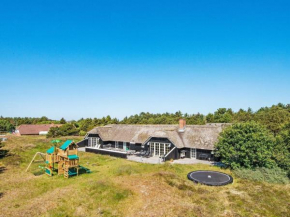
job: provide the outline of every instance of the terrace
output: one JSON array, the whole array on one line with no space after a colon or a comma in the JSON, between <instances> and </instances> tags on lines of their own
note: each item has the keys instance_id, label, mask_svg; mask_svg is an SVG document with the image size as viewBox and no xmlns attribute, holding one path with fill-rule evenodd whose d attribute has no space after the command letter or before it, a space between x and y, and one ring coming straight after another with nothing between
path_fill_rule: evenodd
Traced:
<instances>
[{"instance_id":1,"label":"terrace","mask_svg":"<svg viewBox=\"0 0 290 217\"><path fill-rule=\"evenodd\" d=\"M103 145L103 147L102 148L98 146L92 147L86 147L80 150L88 152L96 153L100 154L104 154L112 156L124 158L128 159L130 156L143 157L150 157L150 152L130 150L127 147L121 148L114 146L110 145L112 144L106 144L108 145Z\"/></svg>"},{"instance_id":2,"label":"terrace","mask_svg":"<svg viewBox=\"0 0 290 217\"><path fill-rule=\"evenodd\" d=\"M104 148L90 147L85 147L77 149L80 151L89 152L100 154L104 154L116 157L119 157L124 158L128 160L137 162L153 164L163 164L164 162L164 157L162 156L152 156L149 151L145 151L125 150L120 148L116 148L111 146L105 146ZM184 159L180 159L174 160L171 162L174 164L198 164L198 163L210 165L216 165L217 163L218 162L214 162L205 160L200 160L192 158L182 158Z\"/></svg>"}]
</instances>

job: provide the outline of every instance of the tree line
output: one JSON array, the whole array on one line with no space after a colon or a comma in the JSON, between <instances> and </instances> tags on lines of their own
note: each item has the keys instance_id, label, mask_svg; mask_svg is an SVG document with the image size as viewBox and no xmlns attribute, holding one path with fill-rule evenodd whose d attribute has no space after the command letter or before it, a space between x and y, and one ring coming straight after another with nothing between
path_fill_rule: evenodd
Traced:
<instances>
[{"instance_id":1,"label":"tree line","mask_svg":"<svg viewBox=\"0 0 290 217\"><path fill-rule=\"evenodd\" d=\"M100 118L82 118L78 120L67 121L63 118L59 120L53 120L44 116L40 118L23 117L25 118L17 117L0 117L0 132L13 132L18 125L25 124L64 124L63 130L63 134L67 133L71 133L79 135L83 135L88 131L97 126L103 126L109 124L177 124L179 119L182 118L186 119L187 124L194 125L202 125L208 123L240 123L252 121L256 122L264 126L275 135L279 133L284 125L290 121L290 104L284 104L280 103L269 107L263 107L254 112L250 107L248 110L241 109L235 112L230 108L219 108L214 113L210 113L206 115L200 114L201 113L193 114L183 113L179 111L174 113L160 113L154 114L147 112L142 112L138 114L123 118L122 120L108 116Z\"/></svg>"}]
</instances>

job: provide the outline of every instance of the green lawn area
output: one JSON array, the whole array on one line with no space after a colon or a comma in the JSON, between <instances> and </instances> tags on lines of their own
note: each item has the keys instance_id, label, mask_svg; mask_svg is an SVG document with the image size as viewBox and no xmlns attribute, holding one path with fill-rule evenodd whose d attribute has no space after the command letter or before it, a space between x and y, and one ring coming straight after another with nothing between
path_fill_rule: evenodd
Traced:
<instances>
[{"instance_id":1,"label":"green lawn area","mask_svg":"<svg viewBox=\"0 0 290 217\"><path fill-rule=\"evenodd\" d=\"M284 185L255 182L236 178L230 171L211 166L199 164L195 165L172 165L168 163L161 165L144 164L112 157L80 152L80 164L90 169L92 173L66 179L62 176L47 177L38 166L44 163L34 163L28 173L24 171L34 154L38 151L45 152L51 145L50 140L42 136L24 136L20 137L9 137L4 148L9 150L10 156L0 159L0 165L6 165L6 170L0 172L0 216L267 216L290 216L290 185ZM195 184L187 179L187 172L200 169L221 171L233 175L235 183L222 187L212 187ZM83 137L68 137L61 140L70 139L78 141Z\"/></svg>"}]
</instances>

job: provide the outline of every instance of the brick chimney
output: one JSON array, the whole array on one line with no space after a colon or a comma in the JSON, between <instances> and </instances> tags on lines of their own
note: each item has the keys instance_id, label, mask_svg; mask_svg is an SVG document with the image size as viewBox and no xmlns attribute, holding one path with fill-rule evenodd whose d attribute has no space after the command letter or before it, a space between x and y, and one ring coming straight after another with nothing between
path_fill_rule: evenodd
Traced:
<instances>
[{"instance_id":1,"label":"brick chimney","mask_svg":"<svg viewBox=\"0 0 290 217\"><path fill-rule=\"evenodd\" d=\"M179 127L178 131L180 132L184 132L185 130L186 124L186 120L184 119L180 119L179 122Z\"/></svg>"}]
</instances>

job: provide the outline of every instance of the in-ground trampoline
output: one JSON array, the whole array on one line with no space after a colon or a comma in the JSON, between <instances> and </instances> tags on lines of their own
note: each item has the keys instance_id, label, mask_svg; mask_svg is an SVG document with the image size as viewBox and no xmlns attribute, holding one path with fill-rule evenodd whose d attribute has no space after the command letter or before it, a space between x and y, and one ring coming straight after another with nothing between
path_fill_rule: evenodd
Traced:
<instances>
[{"instance_id":1,"label":"in-ground trampoline","mask_svg":"<svg viewBox=\"0 0 290 217\"><path fill-rule=\"evenodd\" d=\"M204 171L200 170L198 171L193 171L187 174L188 178L189 179L193 181L193 182L211 186L221 186L229 184L233 182L233 180L232 176L229 175L224 173L213 171Z\"/></svg>"}]
</instances>

